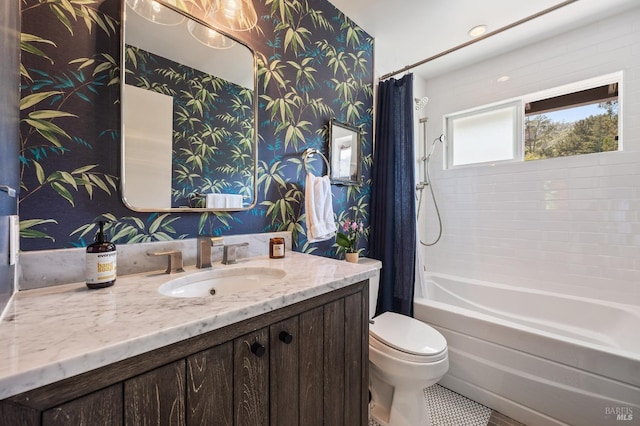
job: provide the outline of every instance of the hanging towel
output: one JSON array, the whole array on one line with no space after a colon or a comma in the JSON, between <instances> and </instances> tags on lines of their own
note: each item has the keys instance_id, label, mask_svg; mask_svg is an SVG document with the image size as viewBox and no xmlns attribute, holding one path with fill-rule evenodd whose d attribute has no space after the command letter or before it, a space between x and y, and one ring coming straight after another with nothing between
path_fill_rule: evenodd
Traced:
<instances>
[{"instance_id":1,"label":"hanging towel","mask_svg":"<svg viewBox=\"0 0 640 426\"><path fill-rule=\"evenodd\" d=\"M336 225L334 221L334 216L332 203L331 184L328 176L316 177L311 173L307 173L305 192L305 202L307 233L307 238L310 243L327 240L335 236L336 232Z\"/></svg>"}]
</instances>

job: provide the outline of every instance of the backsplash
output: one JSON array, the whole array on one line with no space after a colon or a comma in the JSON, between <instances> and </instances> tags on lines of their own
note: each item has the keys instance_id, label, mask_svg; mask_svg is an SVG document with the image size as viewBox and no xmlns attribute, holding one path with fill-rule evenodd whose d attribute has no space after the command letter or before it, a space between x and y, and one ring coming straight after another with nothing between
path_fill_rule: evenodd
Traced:
<instances>
[{"instance_id":1,"label":"backsplash","mask_svg":"<svg viewBox=\"0 0 640 426\"><path fill-rule=\"evenodd\" d=\"M21 248L25 251L83 247L91 242L95 233L94 222L99 219L113 220L107 237L117 244L193 238L198 234L230 235L291 230L294 250L335 257L333 241L310 245L306 239L303 184L305 175L300 154L309 146L327 152L327 125L330 117L363 128L363 166L364 184L360 186L332 186L336 219L357 215L368 224L372 157L373 93L373 39L327 1L254 1L259 18L258 25L250 31L232 34L254 49L258 59L258 199L256 207L246 212L152 214L133 212L124 206L119 195L120 147L120 106L119 102L120 0L69 1L69 8L28 0L22 3L23 34L30 34L23 50L20 168L22 189L20 198ZM74 19L74 14L87 19Z\"/></svg>"},{"instance_id":2,"label":"backsplash","mask_svg":"<svg viewBox=\"0 0 640 426\"><path fill-rule=\"evenodd\" d=\"M85 248L80 248L47 250L24 252L20 255L20 268L21 272L19 290L26 290L85 281ZM196 264L196 256L197 248L196 237L181 240L152 242L117 246L117 271L118 276L155 271L161 271L167 267L167 257L148 255L153 253L171 250L180 250L183 257L183 264L187 266ZM273 237L281 237L285 239L285 247L289 252L291 245L291 232L276 232L242 235L224 236L224 244L232 244L249 243L246 247L238 247L238 259L269 255L269 239ZM223 246L212 247L212 259L214 269L222 266L218 263L222 260Z\"/></svg>"}]
</instances>

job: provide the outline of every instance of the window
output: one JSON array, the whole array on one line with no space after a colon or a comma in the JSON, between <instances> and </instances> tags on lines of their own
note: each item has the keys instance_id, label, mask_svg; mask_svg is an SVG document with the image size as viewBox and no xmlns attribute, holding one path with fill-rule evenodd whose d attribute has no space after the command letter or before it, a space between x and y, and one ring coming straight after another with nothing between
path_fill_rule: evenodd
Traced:
<instances>
[{"instance_id":1,"label":"window","mask_svg":"<svg viewBox=\"0 0 640 426\"><path fill-rule=\"evenodd\" d=\"M622 73L616 73L526 96L500 104L449 115L445 117L447 133L447 166L452 167L484 163L541 159L619 150L619 89L622 79Z\"/></svg>"},{"instance_id":2,"label":"window","mask_svg":"<svg viewBox=\"0 0 640 426\"><path fill-rule=\"evenodd\" d=\"M521 151L517 143L521 127L519 118L521 114L521 102L512 103L499 105L450 116L447 119L448 139L451 143L448 153L449 157L448 164L452 166L458 166L479 163L514 160L519 157Z\"/></svg>"},{"instance_id":3,"label":"window","mask_svg":"<svg viewBox=\"0 0 640 426\"><path fill-rule=\"evenodd\" d=\"M524 160L531 160L618 150L618 82L531 102L525 104L525 132L524 136L525 152Z\"/></svg>"}]
</instances>

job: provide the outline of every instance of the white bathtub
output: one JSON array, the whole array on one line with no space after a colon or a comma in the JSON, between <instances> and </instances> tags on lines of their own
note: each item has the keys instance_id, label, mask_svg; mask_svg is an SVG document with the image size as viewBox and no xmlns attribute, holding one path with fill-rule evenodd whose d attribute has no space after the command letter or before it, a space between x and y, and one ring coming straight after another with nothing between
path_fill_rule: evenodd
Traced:
<instances>
[{"instance_id":1,"label":"white bathtub","mask_svg":"<svg viewBox=\"0 0 640 426\"><path fill-rule=\"evenodd\" d=\"M450 366L449 373L439 382L445 387L486 405L530 426L567 424L573 426L620 425L640 425L640 307L530 290L444 275L433 274L428 276L425 284L426 298L416 298L414 306L416 318L433 326L443 334L448 341Z\"/></svg>"}]
</instances>

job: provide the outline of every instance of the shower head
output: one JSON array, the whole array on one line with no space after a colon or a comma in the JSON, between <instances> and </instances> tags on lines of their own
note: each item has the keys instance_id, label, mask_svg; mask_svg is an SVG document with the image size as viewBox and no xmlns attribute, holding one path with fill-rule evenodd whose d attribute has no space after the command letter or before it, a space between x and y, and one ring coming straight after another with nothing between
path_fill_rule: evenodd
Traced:
<instances>
[{"instance_id":1,"label":"shower head","mask_svg":"<svg viewBox=\"0 0 640 426\"><path fill-rule=\"evenodd\" d=\"M429 98L425 96L426 97L418 98L414 98L415 106L415 110L418 111L424 108L425 107L429 100Z\"/></svg>"}]
</instances>

